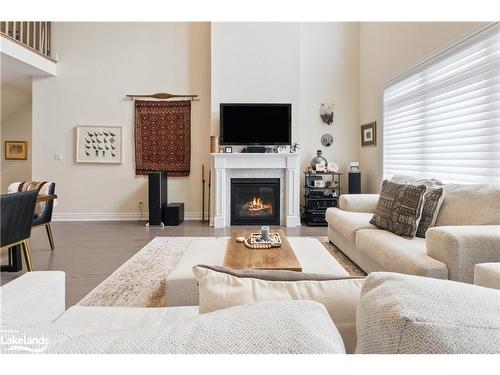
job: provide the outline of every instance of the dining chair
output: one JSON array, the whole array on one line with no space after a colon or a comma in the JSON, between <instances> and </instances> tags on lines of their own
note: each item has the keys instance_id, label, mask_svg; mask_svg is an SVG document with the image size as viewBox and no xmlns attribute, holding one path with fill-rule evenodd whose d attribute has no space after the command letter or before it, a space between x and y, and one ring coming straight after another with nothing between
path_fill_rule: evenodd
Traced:
<instances>
[{"instance_id":1,"label":"dining chair","mask_svg":"<svg viewBox=\"0 0 500 375\"><path fill-rule=\"evenodd\" d=\"M52 215L54 206L54 200L50 200L45 203L43 210L37 215L33 219L32 227L45 226L47 233L51 250L55 249L54 241L51 226ZM48 188L48 194L53 195L55 194L55 183L51 182Z\"/></svg>"},{"instance_id":2,"label":"dining chair","mask_svg":"<svg viewBox=\"0 0 500 375\"><path fill-rule=\"evenodd\" d=\"M20 245L23 251L26 265L28 271L33 271L31 253L28 241L31 233L33 218L38 191L28 191L16 193L0 195L0 250L9 249L15 246Z\"/></svg>"}]
</instances>

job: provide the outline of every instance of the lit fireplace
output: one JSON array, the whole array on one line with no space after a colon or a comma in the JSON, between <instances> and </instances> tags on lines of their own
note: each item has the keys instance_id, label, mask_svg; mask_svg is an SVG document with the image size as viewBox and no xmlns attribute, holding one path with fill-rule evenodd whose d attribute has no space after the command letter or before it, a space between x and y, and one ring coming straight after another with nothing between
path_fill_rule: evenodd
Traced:
<instances>
[{"instance_id":1,"label":"lit fireplace","mask_svg":"<svg viewBox=\"0 0 500 375\"><path fill-rule=\"evenodd\" d=\"M241 207L240 211L240 215L255 216L268 216L273 214L273 206L271 202L265 202L259 197L253 197L252 201L245 202Z\"/></svg>"},{"instance_id":2,"label":"lit fireplace","mask_svg":"<svg viewBox=\"0 0 500 375\"><path fill-rule=\"evenodd\" d=\"M231 225L280 225L280 178L231 178Z\"/></svg>"}]
</instances>

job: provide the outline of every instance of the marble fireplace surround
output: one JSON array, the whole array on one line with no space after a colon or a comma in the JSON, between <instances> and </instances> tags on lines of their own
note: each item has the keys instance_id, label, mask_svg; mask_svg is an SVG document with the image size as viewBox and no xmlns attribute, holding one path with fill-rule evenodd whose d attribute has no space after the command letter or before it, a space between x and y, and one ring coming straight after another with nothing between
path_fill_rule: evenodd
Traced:
<instances>
[{"instance_id":1,"label":"marble fireplace surround","mask_svg":"<svg viewBox=\"0 0 500 375\"><path fill-rule=\"evenodd\" d=\"M214 179L215 193L215 215L213 222L215 228L223 228L230 225L230 199L231 195L230 188L231 178L280 178L280 224L289 227L300 226L300 180L299 153L264 153L260 154L244 153L213 153L215 175Z\"/></svg>"}]
</instances>

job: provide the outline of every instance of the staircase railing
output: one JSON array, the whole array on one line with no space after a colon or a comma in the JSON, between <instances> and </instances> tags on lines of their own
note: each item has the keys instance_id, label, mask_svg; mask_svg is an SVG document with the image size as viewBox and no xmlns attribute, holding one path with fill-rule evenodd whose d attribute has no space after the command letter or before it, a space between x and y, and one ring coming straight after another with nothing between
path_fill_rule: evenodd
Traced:
<instances>
[{"instance_id":1,"label":"staircase railing","mask_svg":"<svg viewBox=\"0 0 500 375\"><path fill-rule=\"evenodd\" d=\"M10 21L0 21L0 34L7 37L37 53L52 60L51 49L51 22Z\"/></svg>"}]
</instances>

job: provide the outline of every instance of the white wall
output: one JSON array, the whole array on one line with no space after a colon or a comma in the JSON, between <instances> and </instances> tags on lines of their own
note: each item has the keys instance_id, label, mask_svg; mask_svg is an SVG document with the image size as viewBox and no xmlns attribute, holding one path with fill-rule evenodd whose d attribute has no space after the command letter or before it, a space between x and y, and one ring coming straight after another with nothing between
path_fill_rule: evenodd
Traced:
<instances>
[{"instance_id":1,"label":"white wall","mask_svg":"<svg viewBox=\"0 0 500 375\"><path fill-rule=\"evenodd\" d=\"M300 107L300 128L301 162L303 167L309 164L317 149L322 151L324 157L329 161L333 161L338 164L343 175L342 188L346 193L347 185L347 172L350 162L359 160L358 135L358 86L359 64L359 23L332 23L303 23L301 29ZM334 102L335 106L335 123L332 127L322 123L320 116L320 103ZM329 147L322 147L320 139L325 132L333 135L334 141L333 145Z\"/></svg>"},{"instance_id":2,"label":"white wall","mask_svg":"<svg viewBox=\"0 0 500 375\"><path fill-rule=\"evenodd\" d=\"M382 180L380 143L382 139L381 124L382 86L387 81L413 66L416 62L430 54L445 47L480 25L479 23L435 22L393 23L380 22L376 23L360 23L360 79L359 116L360 124L377 121L378 127L377 147L370 146L362 147L360 154L361 158L362 182L363 191L373 193L379 191Z\"/></svg>"},{"instance_id":3,"label":"white wall","mask_svg":"<svg viewBox=\"0 0 500 375\"><path fill-rule=\"evenodd\" d=\"M31 181L32 173L32 104L31 85L10 83L1 82L1 135L0 139L1 145L1 193L7 193L7 187L13 182L20 181ZM5 160L5 141L28 141L28 160Z\"/></svg>"},{"instance_id":4,"label":"white wall","mask_svg":"<svg viewBox=\"0 0 500 375\"><path fill-rule=\"evenodd\" d=\"M202 163L209 164L210 106L210 23L53 23L54 48L59 57L57 77L36 80L33 85L33 175L35 179L52 180L57 183L56 191L60 198L57 213L138 213L138 201L143 200L147 211L147 177L135 176L133 102L123 100L126 94L146 94L160 92L199 94L200 101L192 104L192 129L191 176L169 179L169 201L185 202L187 212L193 214L201 211L200 175ZM122 165L75 164L75 130L76 125L123 125L124 156ZM53 160L56 152L63 152L63 161Z\"/></svg>"},{"instance_id":5,"label":"white wall","mask_svg":"<svg viewBox=\"0 0 500 375\"><path fill-rule=\"evenodd\" d=\"M292 121L293 141L300 143L301 166L305 168L318 149L322 149L326 158L339 164L344 173L350 161L358 159L358 146L352 146L357 137L357 122L359 42L358 23L212 23L212 134L219 134L219 102L283 102L292 103ZM334 102L337 107L337 122L335 126L329 127L323 124L319 116L319 108L321 102ZM334 135L334 146L325 149L321 145L320 138L326 131Z\"/></svg>"}]
</instances>

